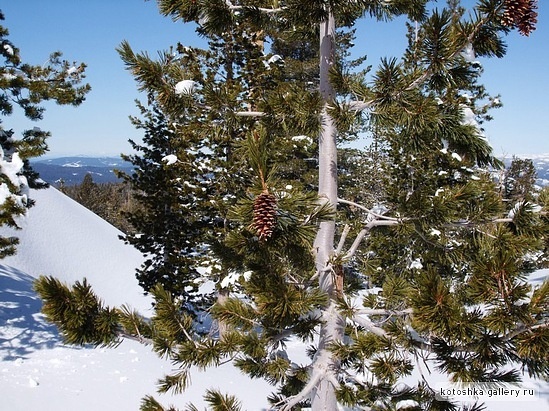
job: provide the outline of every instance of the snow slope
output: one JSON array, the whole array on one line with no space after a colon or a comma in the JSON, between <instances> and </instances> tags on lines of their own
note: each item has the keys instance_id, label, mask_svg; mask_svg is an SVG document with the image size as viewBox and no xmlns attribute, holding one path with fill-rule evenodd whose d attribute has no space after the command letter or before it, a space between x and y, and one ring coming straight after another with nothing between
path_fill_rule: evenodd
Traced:
<instances>
[{"instance_id":1,"label":"snow slope","mask_svg":"<svg viewBox=\"0 0 549 411\"><path fill-rule=\"evenodd\" d=\"M182 408L191 401L200 407L205 389L213 388L245 398L244 409L259 410L267 406L266 398L271 388L261 381L251 381L237 372L230 365L208 372L193 372L192 385L182 396L156 395L156 380L172 370L171 363L159 358L147 347L133 341L125 341L114 349L68 347L63 345L55 327L46 322L40 312L41 303L32 288L32 281L41 274L55 276L68 283L87 278L96 292L109 305L129 304L144 313L149 312L150 300L144 296L134 276L134 269L143 262L141 254L118 239L120 232L88 210L56 190L52 188L32 192L31 196L37 203L22 222L23 230L15 233L20 239L19 254L0 261L0 409L14 411L40 410L45 411L71 410L88 411L138 411L141 398L146 395L155 395L158 400L167 405L173 404ZM0 234L13 235L14 231L2 228Z\"/></svg>"},{"instance_id":2,"label":"snow slope","mask_svg":"<svg viewBox=\"0 0 549 411\"><path fill-rule=\"evenodd\" d=\"M203 410L202 396L207 388L215 388L225 393L235 395L242 401L242 410L256 411L267 409L267 397L272 390L265 382L247 379L229 364L204 372L196 370L191 376L192 386L181 395L156 395L156 380L172 370L172 365L151 353L150 348L133 341L124 341L115 349L69 347L63 344L55 328L46 322L40 312L41 303L32 288L32 282L40 274L53 275L68 283L86 278L108 305L129 304L147 315L151 301L144 296L134 276L134 270L143 260L142 255L118 239L119 231L80 205L54 189L31 192L37 204L22 222L24 229L16 233L21 241L18 254L0 261L0 410L21 411L35 410L46 411L72 410L85 411L137 411L143 395L153 395L166 406L172 404L182 409L191 402ZM488 410L509 411L524 407L538 411L549 411L549 391L547 384L536 384L540 397L537 401L519 402L492 402L486 404ZM531 275L531 282L539 284L549 273L547 269ZM303 345L289 343L289 352L303 351ZM1 235L13 235L12 230L0 229Z\"/></svg>"},{"instance_id":3,"label":"snow slope","mask_svg":"<svg viewBox=\"0 0 549 411\"><path fill-rule=\"evenodd\" d=\"M93 213L73 200L52 188L46 190L33 190L30 197L36 200L36 205L29 210L28 216L21 221L22 230L18 231L1 229L0 233L19 237L21 246L17 255L0 260L0 264L14 267L34 277L41 275L52 275L71 283L84 277L90 281L96 292L108 305L117 305L128 302L141 311L150 308L150 301L143 297L143 290L139 287L135 278L135 268L139 266L143 260L141 253L132 247L123 243L117 236L122 233Z\"/></svg>"}]
</instances>

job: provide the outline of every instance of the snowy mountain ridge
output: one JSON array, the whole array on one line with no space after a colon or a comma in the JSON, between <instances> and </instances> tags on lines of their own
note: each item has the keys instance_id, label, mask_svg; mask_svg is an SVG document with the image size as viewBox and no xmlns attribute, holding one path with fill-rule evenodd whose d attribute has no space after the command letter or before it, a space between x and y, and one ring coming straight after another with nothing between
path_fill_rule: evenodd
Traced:
<instances>
[{"instance_id":1,"label":"snowy mountain ridge","mask_svg":"<svg viewBox=\"0 0 549 411\"><path fill-rule=\"evenodd\" d=\"M94 181L98 183L103 183L116 182L121 180L114 174L114 169L130 173L133 168L132 164L123 160L119 157L98 157L76 156L65 157L42 159L33 160L32 164L33 168L38 172L43 180L51 184L58 184L62 180L65 185L69 185L80 184L87 173L91 174Z\"/></svg>"},{"instance_id":2,"label":"snowy mountain ridge","mask_svg":"<svg viewBox=\"0 0 549 411\"><path fill-rule=\"evenodd\" d=\"M80 184L87 173L91 174L95 182L100 183L104 183L120 181L114 173L114 169L120 170L126 172L130 172L133 168L132 164L121 159L121 157L109 156L103 157L81 156L68 156L33 160L32 165L45 181L52 184L57 184L62 179L65 185ZM537 184L544 186L549 185L549 152L544 154L516 155L516 157L524 159L531 159L537 171L538 177ZM505 156L500 158L507 166L511 163L513 156Z\"/></svg>"}]
</instances>

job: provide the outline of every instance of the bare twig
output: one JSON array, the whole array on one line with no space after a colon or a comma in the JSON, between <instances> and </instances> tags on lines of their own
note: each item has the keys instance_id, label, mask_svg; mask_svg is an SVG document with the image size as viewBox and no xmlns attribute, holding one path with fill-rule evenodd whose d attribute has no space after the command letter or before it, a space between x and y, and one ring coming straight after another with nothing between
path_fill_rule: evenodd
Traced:
<instances>
[{"instance_id":1,"label":"bare twig","mask_svg":"<svg viewBox=\"0 0 549 411\"><path fill-rule=\"evenodd\" d=\"M239 117L262 117L266 115L266 113L265 112L255 111L237 111L239 112L235 112L234 114Z\"/></svg>"},{"instance_id":2,"label":"bare twig","mask_svg":"<svg viewBox=\"0 0 549 411\"><path fill-rule=\"evenodd\" d=\"M381 214L377 213L366 207L362 205L352 201L339 198L337 200L339 204L340 203L354 206L367 212L373 216L377 218L382 219L396 221L400 221L398 218L385 216Z\"/></svg>"},{"instance_id":3,"label":"bare twig","mask_svg":"<svg viewBox=\"0 0 549 411\"><path fill-rule=\"evenodd\" d=\"M549 322L544 322L546 323L542 323L530 326L524 326L520 327L512 332L511 332L504 336L505 340L510 340L519 335L526 332L533 331L537 329L542 328L549 327Z\"/></svg>"},{"instance_id":4,"label":"bare twig","mask_svg":"<svg viewBox=\"0 0 549 411\"><path fill-rule=\"evenodd\" d=\"M350 231L350 226L347 224L346 224L341 235L340 240L335 253L337 255L338 255L340 254L343 247L348 234Z\"/></svg>"},{"instance_id":5,"label":"bare twig","mask_svg":"<svg viewBox=\"0 0 549 411\"><path fill-rule=\"evenodd\" d=\"M399 220L373 220L366 225L359 233L356 238L349 250L343 258L347 260L353 257L356 253L360 244L364 238L374 226L391 226L400 224L402 222Z\"/></svg>"},{"instance_id":6,"label":"bare twig","mask_svg":"<svg viewBox=\"0 0 549 411\"><path fill-rule=\"evenodd\" d=\"M407 309L401 310L395 311L397 310L377 309L360 309L356 311L357 314L368 315L392 315L403 316L410 315L413 313L413 309L409 308Z\"/></svg>"},{"instance_id":7,"label":"bare twig","mask_svg":"<svg viewBox=\"0 0 549 411\"><path fill-rule=\"evenodd\" d=\"M308 382L299 393L293 396L289 397L283 401L286 403L279 409L282 411L290 410L301 401L303 401L313 390L321 379L325 375L325 371L318 371L314 372L311 378Z\"/></svg>"},{"instance_id":8,"label":"bare twig","mask_svg":"<svg viewBox=\"0 0 549 411\"><path fill-rule=\"evenodd\" d=\"M284 10L285 9L281 7L273 8L263 8L259 7L259 8L254 9L260 11L267 14L273 14L278 13ZM242 10L246 8L245 6L241 6L233 5L230 0L225 0L225 3L229 9L229 10L233 11L237 11Z\"/></svg>"}]
</instances>

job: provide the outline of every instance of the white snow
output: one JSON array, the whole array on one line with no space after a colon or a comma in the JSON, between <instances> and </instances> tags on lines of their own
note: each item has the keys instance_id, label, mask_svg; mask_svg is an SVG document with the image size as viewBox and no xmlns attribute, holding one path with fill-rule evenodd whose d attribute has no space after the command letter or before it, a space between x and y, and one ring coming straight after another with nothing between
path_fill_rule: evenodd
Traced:
<instances>
[{"instance_id":1,"label":"white snow","mask_svg":"<svg viewBox=\"0 0 549 411\"><path fill-rule=\"evenodd\" d=\"M268 59L268 63L271 64L282 60L283 62L283 58L279 55L275 54Z\"/></svg>"},{"instance_id":2,"label":"white snow","mask_svg":"<svg viewBox=\"0 0 549 411\"><path fill-rule=\"evenodd\" d=\"M267 397L273 388L263 381L248 379L229 364L207 372L193 371L191 385L183 395L156 394L156 381L175 369L170 362L157 357L150 348L133 341L124 341L116 348L83 348L64 345L55 327L45 321L40 311L41 303L32 287L33 280L41 274L54 276L68 283L86 278L106 304L113 305L128 304L149 316L150 299L144 296L135 278L135 270L143 261L141 254L118 239L119 231L91 212L51 187L47 190L31 191L31 198L36 199L36 205L21 222L24 230L16 232L0 227L0 236L17 235L20 239L18 255L0 260L0 392L1 410L20 411L36 410L47 411L69 410L90 411L137 411L144 395L152 395L166 406L173 404L181 409L191 402L203 410L202 396L208 388L218 389L224 393L238 396L242 401L244 410L259 410L268 407Z\"/></svg>"},{"instance_id":3,"label":"white snow","mask_svg":"<svg viewBox=\"0 0 549 411\"><path fill-rule=\"evenodd\" d=\"M26 177L19 174L23 167L23 162L18 153L11 154L11 159L5 157L5 153L0 146L0 173L6 176L18 192L13 192L5 182L0 185L0 205L7 201L6 200L10 199L20 206L24 206L27 201L28 186Z\"/></svg>"},{"instance_id":4,"label":"white snow","mask_svg":"<svg viewBox=\"0 0 549 411\"><path fill-rule=\"evenodd\" d=\"M284 62L283 58L279 55L276 54L272 56L266 61L264 61L264 66L268 68L273 64L278 63L284 63Z\"/></svg>"},{"instance_id":5,"label":"white snow","mask_svg":"<svg viewBox=\"0 0 549 411\"><path fill-rule=\"evenodd\" d=\"M423 267L423 266L420 259L418 258L417 258L410 263L408 268L411 269L417 269L421 270Z\"/></svg>"},{"instance_id":6,"label":"white snow","mask_svg":"<svg viewBox=\"0 0 549 411\"><path fill-rule=\"evenodd\" d=\"M77 161L75 162L71 162L63 164L62 167L75 168L80 168L84 166L81 163L81 161Z\"/></svg>"},{"instance_id":7,"label":"white snow","mask_svg":"<svg viewBox=\"0 0 549 411\"><path fill-rule=\"evenodd\" d=\"M450 154L452 155L450 156L456 160L461 162L462 160L461 156L458 154L454 152L455 153Z\"/></svg>"},{"instance_id":8,"label":"white snow","mask_svg":"<svg viewBox=\"0 0 549 411\"><path fill-rule=\"evenodd\" d=\"M178 82L175 86L175 93L178 95L191 95L194 91L196 87L196 82L192 80L185 80Z\"/></svg>"},{"instance_id":9,"label":"white snow","mask_svg":"<svg viewBox=\"0 0 549 411\"><path fill-rule=\"evenodd\" d=\"M466 105L462 104L461 107L462 112L463 116L462 124L474 126L477 130L479 129L479 125L477 119L476 121L476 116L472 109Z\"/></svg>"},{"instance_id":10,"label":"white snow","mask_svg":"<svg viewBox=\"0 0 549 411\"><path fill-rule=\"evenodd\" d=\"M292 137L292 141L300 142L304 142L307 144L311 144L313 143L313 139L311 137L304 135L297 135L299 136L294 136Z\"/></svg>"},{"instance_id":11,"label":"white snow","mask_svg":"<svg viewBox=\"0 0 549 411\"><path fill-rule=\"evenodd\" d=\"M17 78L14 74L5 72L5 73L2 74L2 78L3 78L8 81L10 81Z\"/></svg>"},{"instance_id":12,"label":"white snow","mask_svg":"<svg viewBox=\"0 0 549 411\"><path fill-rule=\"evenodd\" d=\"M86 277L106 303L111 305L127 303L149 316L150 299L143 296L134 276L134 269L142 263L143 257L131 247L118 240L119 231L83 207L54 189L50 189L30 192L37 204L21 222L23 230L16 233L4 228L0 229L2 235L18 235L21 240L18 255L0 260L0 385L1 409L16 411L38 410L45 411L71 410L86 411L137 411L144 395L153 395L165 406L173 405L183 410L192 401L200 410L205 407L202 397L206 389L219 389L222 393L236 395L242 402L242 409L252 411L268 409L267 397L274 388L261 380L250 380L229 364L206 371L192 370L191 385L182 395L156 394L156 380L175 370L174 366L151 352L150 348L133 341L124 341L116 348L73 347L64 345L55 327L46 322L40 311L41 303L32 287L33 280L40 274L53 275L69 284ZM489 410L508 411L527 406L538 411L549 411L549 402L547 384L538 383L537 387L541 397L535 402L492 402L487 404ZM295 361L295 354L304 358L305 345L290 340L286 348ZM549 271L534 272L530 277L531 284L540 285ZM414 404L404 401L398 404L398 408L404 410ZM408 383L416 384L418 376L416 372ZM421 265L417 259L413 265Z\"/></svg>"},{"instance_id":13,"label":"white snow","mask_svg":"<svg viewBox=\"0 0 549 411\"><path fill-rule=\"evenodd\" d=\"M171 165L177 162L178 160L177 156L172 154L165 156L162 159L162 161L166 163L166 165Z\"/></svg>"},{"instance_id":14,"label":"white snow","mask_svg":"<svg viewBox=\"0 0 549 411\"><path fill-rule=\"evenodd\" d=\"M12 46L8 44L4 44L3 49L4 47L4 49L8 54L13 56L14 54L14 50Z\"/></svg>"},{"instance_id":15,"label":"white snow","mask_svg":"<svg viewBox=\"0 0 549 411\"><path fill-rule=\"evenodd\" d=\"M461 54L467 62L472 63L476 61L476 55L472 44L470 43L469 42L463 50Z\"/></svg>"},{"instance_id":16,"label":"white snow","mask_svg":"<svg viewBox=\"0 0 549 411\"><path fill-rule=\"evenodd\" d=\"M247 281L251 277L252 273L251 271L246 271L245 273L233 272L230 273L222 279L220 285L222 288L226 288L237 283L240 279L242 277Z\"/></svg>"},{"instance_id":17,"label":"white snow","mask_svg":"<svg viewBox=\"0 0 549 411\"><path fill-rule=\"evenodd\" d=\"M402 400L397 403L395 407L398 410L404 410L410 408L415 408L419 406L419 405L416 401L410 400Z\"/></svg>"}]
</instances>

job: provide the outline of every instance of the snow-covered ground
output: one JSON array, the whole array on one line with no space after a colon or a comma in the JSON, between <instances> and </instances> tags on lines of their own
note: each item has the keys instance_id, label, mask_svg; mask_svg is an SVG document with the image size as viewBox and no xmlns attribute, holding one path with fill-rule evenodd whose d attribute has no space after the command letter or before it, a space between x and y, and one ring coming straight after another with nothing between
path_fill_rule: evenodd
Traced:
<instances>
[{"instance_id":1,"label":"snow-covered ground","mask_svg":"<svg viewBox=\"0 0 549 411\"><path fill-rule=\"evenodd\" d=\"M147 314L151 301L143 295L135 279L134 269L142 263L142 255L118 239L119 231L75 202L54 189L31 192L37 203L23 222L23 230L16 233L21 239L18 255L0 261L0 409L14 411L38 410L43 411L75 410L84 411L137 411L144 395L154 395L164 405L172 404L182 409L191 402L203 409L202 396L207 388L215 388L224 393L235 395L241 400L243 410L256 411L269 408L266 398L273 389L262 381L248 379L228 364L206 372L194 371L191 377L192 386L181 395L156 395L156 380L172 370L172 365L151 352L150 348L133 341L125 341L113 349L72 347L63 345L55 328L46 322L40 312L41 303L32 287L33 280L41 274L55 276L68 283L87 278L97 293L110 305L128 304ZM537 401L501 403L493 402L486 404L488 410L514 410L526 406L533 411L549 411L549 393L546 384L536 384L540 397ZM535 274L531 281L540 283L548 271ZM1 229L1 235L9 235L9 230ZM290 347L295 352L303 347Z\"/></svg>"},{"instance_id":2,"label":"snow-covered ground","mask_svg":"<svg viewBox=\"0 0 549 411\"><path fill-rule=\"evenodd\" d=\"M41 303L32 287L33 280L41 274L55 276L69 284L86 277L96 292L108 305L120 305L126 303L147 315L151 300L145 297L135 278L135 270L142 262L141 254L118 239L119 231L57 190L51 188L32 192L32 196L37 202L23 222L23 230L16 233L21 242L18 254L0 261L0 409L14 411L38 410L43 411L75 410L82 411L137 411L144 395L153 395L166 406L172 404L182 408L191 401L200 407L205 389L212 388L235 395L242 399L243 409L260 410L268 407L266 398L272 388L262 381L251 381L229 365L207 372L196 371L192 375L192 386L182 395L156 395L156 381L172 370L171 362L159 358L147 347L133 341L125 341L114 349L70 347L63 345L55 327L46 322L40 312ZM1 229L2 235L10 235L10 230Z\"/></svg>"}]
</instances>

